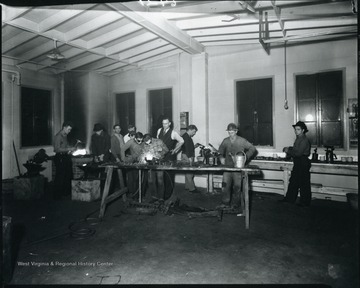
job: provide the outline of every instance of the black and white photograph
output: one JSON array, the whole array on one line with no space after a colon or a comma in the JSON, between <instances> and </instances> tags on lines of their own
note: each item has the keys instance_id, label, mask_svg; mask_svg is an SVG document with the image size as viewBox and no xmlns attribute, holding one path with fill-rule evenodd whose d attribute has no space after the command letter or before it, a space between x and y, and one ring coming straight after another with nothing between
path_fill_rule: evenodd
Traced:
<instances>
[{"instance_id":1,"label":"black and white photograph","mask_svg":"<svg viewBox=\"0 0 360 288\"><path fill-rule=\"evenodd\" d=\"M49 1L1 0L2 44L1 104L2 138L2 240L1 283L3 287L118 285L235 285L241 287L255 286L359 288L358 135L358 0L264 0L234 1L150 0L116 1L79 0Z\"/></svg>"}]
</instances>

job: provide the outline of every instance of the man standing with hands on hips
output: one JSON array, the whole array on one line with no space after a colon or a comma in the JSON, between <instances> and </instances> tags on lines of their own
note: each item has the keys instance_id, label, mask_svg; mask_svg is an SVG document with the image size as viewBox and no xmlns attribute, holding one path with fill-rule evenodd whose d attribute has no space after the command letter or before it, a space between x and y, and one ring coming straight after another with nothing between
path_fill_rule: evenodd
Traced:
<instances>
[{"instance_id":1,"label":"man standing with hands on hips","mask_svg":"<svg viewBox=\"0 0 360 288\"><path fill-rule=\"evenodd\" d=\"M162 128L158 129L157 134L157 138L162 140L167 147L169 151L164 157L164 161L176 161L176 156L184 142L183 138L175 131L171 127L171 122L169 118L165 116L162 121ZM167 177L164 176L164 171L157 171L158 174L163 174L163 176L159 175L160 179L162 176L164 179L165 190L164 195L164 200L167 200L172 195L173 191L175 176L175 172L171 171L167 171ZM169 199L170 203L173 199Z\"/></svg>"},{"instance_id":2,"label":"man standing with hands on hips","mask_svg":"<svg viewBox=\"0 0 360 288\"><path fill-rule=\"evenodd\" d=\"M285 197L281 200L279 202L295 203L298 194L298 190L300 190L300 201L297 205L301 207L305 207L310 206L311 200L311 193L310 172L311 162L309 158L311 150L311 144L309 140L305 134L308 130L306 125L303 121L299 121L293 125L296 138L293 147L284 147L283 150L287 155L293 158L294 165L290 177L288 189Z\"/></svg>"},{"instance_id":3,"label":"man standing with hands on hips","mask_svg":"<svg viewBox=\"0 0 360 288\"><path fill-rule=\"evenodd\" d=\"M246 155L247 163L256 152L256 148L248 141L244 138L237 135L238 129L236 124L230 123L227 127L227 131L230 136L223 140L220 146L218 151L221 156L220 157L221 162L225 164L225 165L234 166L234 162L231 155L235 155L239 152L244 152ZM230 202L235 207L239 207L241 200L241 189L242 179L238 172L223 172L222 191L222 204L221 206L225 207L230 206ZM232 191L232 185L233 187L233 194Z\"/></svg>"}]
</instances>

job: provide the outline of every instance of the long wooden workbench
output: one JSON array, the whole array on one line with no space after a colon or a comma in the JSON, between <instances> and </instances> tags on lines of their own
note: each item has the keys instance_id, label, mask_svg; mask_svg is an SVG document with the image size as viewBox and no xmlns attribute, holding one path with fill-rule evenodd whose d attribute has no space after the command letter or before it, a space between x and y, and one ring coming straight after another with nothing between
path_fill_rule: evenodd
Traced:
<instances>
[{"instance_id":1,"label":"long wooden workbench","mask_svg":"<svg viewBox=\"0 0 360 288\"><path fill-rule=\"evenodd\" d=\"M252 166L241 168L237 168L225 166L214 166L204 165L194 166L160 165L138 164L112 163L114 164L105 164L100 166L106 169L106 180L103 192L100 210L99 218L103 217L105 212L106 204L118 197L125 194L128 190L125 186L121 170L138 170L139 174L139 191L142 191L141 186L142 172L146 170L156 170L173 171L199 173L206 173L212 176L212 173L217 172L238 172L240 177L244 180L242 181L243 189L245 212L245 219L246 229L249 229L249 220L250 216L249 209L249 181L248 179L249 175L259 175L261 172L259 168ZM116 170L120 180L120 190L114 193L109 195L109 190L114 169ZM141 202L141 193L139 193L139 202Z\"/></svg>"},{"instance_id":2,"label":"long wooden workbench","mask_svg":"<svg viewBox=\"0 0 360 288\"><path fill-rule=\"evenodd\" d=\"M310 172L313 174L343 175L344 176L358 176L358 163L346 163L338 162L332 163L316 162L311 164ZM293 166L293 161L277 160L262 160L252 159L251 164L256 166L263 170L279 171L283 171L283 195L285 195L289 184L289 180ZM312 192L316 192L333 193L345 194L348 192L357 192L357 190L351 189L346 189L326 187L318 187L315 183L312 187ZM279 185L278 183L273 185Z\"/></svg>"}]
</instances>

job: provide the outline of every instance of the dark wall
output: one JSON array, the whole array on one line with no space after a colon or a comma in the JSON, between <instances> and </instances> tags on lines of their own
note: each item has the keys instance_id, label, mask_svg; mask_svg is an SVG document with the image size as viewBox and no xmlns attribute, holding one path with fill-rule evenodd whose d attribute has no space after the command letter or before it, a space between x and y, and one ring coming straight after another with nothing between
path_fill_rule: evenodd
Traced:
<instances>
[{"instance_id":1,"label":"dark wall","mask_svg":"<svg viewBox=\"0 0 360 288\"><path fill-rule=\"evenodd\" d=\"M64 83L65 88L64 93L64 121L72 121L74 125L72 132L68 136L69 141L74 145L77 139L78 139L87 144L86 142L87 138L87 119L86 115L88 99L87 98L87 82L88 74L80 73L65 73Z\"/></svg>"}]
</instances>

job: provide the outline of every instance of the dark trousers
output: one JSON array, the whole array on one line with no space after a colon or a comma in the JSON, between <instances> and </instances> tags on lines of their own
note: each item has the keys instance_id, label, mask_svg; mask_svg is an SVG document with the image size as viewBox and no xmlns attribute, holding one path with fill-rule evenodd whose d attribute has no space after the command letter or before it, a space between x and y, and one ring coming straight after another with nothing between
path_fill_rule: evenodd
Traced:
<instances>
[{"instance_id":1,"label":"dark trousers","mask_svg":"<svg viewBox=\"0 0 360 288\"><path fill-rule=\"evenodd\" d=\"M55 155L54 160L56 171L56 173L54 183L54 198L58 199L62 196L70 195L71 193L71 181L73 176L72 167L72 162L71 155L67 154L59 154L59 153Z\"/></svg>"},{"instance_id":2,"label":"dark trousers","mask_svg":"<svg viewBox=\"0 0 360 288\"><path fill-rule=\"evenodd\" d=\"M127 170L126 172L127 182L127 186L129 190L129 194L134 196L139 188L139 174L138 170ZM144 196L144 187L142 187L142 196ZM144 186L143 184L142 186Z\"/></svg>"},{"instance_id":3,"label":"dark trousers","mask_svg":"<svg viewBox=\"0 0 360 288\"><path fill-rule=\"evenodd\" d=\"M151 196L155 198L166 200L170 198L173 192L174 188L175 179L175 175L174 171L155 171L149 170L148 173L148 182Z\"/></svg>"},{"instance_id":4,"label":"dark trousers","mask_svg":"<svg viewBox=\"0 0 360 288\"><path fill-rule=\"evenodd\" d=\"M310 172L311 162L307 157L303 156L301 157L294 157L294 165L291 174L288 188L287 193L285 197L286 201L294 203L296 201L298 194L299 189L300 191L300 202L305 205L310 205L311 199L311 193Z\"/></svg>"}]
</instances>

